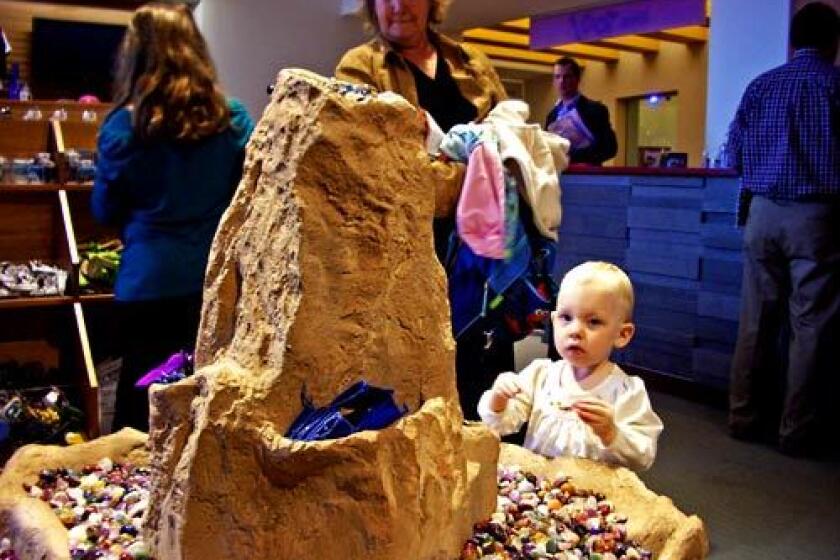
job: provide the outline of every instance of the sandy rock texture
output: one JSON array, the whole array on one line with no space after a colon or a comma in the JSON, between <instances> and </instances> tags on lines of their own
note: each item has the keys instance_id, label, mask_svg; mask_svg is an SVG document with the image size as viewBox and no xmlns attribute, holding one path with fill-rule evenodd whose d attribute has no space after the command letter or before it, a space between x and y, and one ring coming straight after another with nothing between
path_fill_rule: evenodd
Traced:
<instances>
[{"instance_id":1,"label":"sandy rock texture","mask_svg":"<svg viewBox=\"0 0 840 560\"><path fill-rule=\"evenodd\" d=\"M302 70L284 70L250 142L242 182L217 231L207 271L204 306L196 352L197 374L183 383L155 390L152 395L152 506L144 528L157 557L169 560L219 558L283 558L450 559L456 557L474 522L490 513L495 505L497 441L484 427L464 429L456 394L454 356L444 274L434 255L431 228L435 186L423 145L424 119L403 98L348 92L342 84ZM390 428L331 441L304 443L282 437L300 410L303 388L321 406L359 378L394 389L398 403L407 403L413 413Z\"/></svg>"},{"instance_id":2,"label":"sandy rock texture","mask_svg":"<svg viewBox=\"0 0 840 560\"><path fill-rule=\"evenodd\" d=\"M16 552L21 560L70 560L67 531L46 502L29 497L24 490L23 483L33 484L38 481L38 473L43 469L80 468L108 457L117 462L128 462L139 466L148 465L147 434L126 427L119 432L82 444L69 447L41 445L27 445L16 451L6 464L0 479L0 527L5 535L11 538Z\"/></svg>"},{"instance_id":3,"label":"sandy rock texture","mask_svg":"<svg viewBox=\"0 0 840 560\"><path fill-rule=\"evenodd\" d=\"M591 489L602 493L615 504L617 511L628 516L628 536L652 551L656 560L701 560L709 554L709 540L702 520L695 515L688 516L677 508L669 498L658 495L648 489L635 473L627 468L611 466L586 459L572 458L562 458L548 459L517 446L503 443L499 459L500 464L520 467L539 475L554 478L561 475L570 476L573 484L579 488Z\"/></svg>"}]
</instances>

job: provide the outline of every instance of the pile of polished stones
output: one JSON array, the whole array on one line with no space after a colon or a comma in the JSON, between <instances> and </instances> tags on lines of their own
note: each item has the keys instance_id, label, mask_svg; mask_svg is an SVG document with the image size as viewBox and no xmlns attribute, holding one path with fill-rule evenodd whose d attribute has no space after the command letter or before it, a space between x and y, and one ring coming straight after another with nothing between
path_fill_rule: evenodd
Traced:
<instances>
[{"instance_id":1,"label":"pile of polished stones","mask_svg":"<svg viewBox=\"0 0 840 560\"><path fill-rule=\"evenodd\" d=\"M521 470L517 467L499 467L497 507L489 520L475 525L473 536L463 545L460 560L519 560L541 558L560 560L650 560L652 554L627 538L626 517L615 512L614 505L601 494L575 487L567 476L551 480Z\"/></svg>"},{"instance_id":2,"label":"pile of polished stones","mask_svg":"<svg viewBox=\"0 0 840 560\"><path fill-rule=\"evenodd\" d=\"M77 470L67 469L45 470L40 473L38 483L24 486L29 495L47 502L68 530L70 555L73 560L147 560L151 558L148 547L139 535L142 517L148 506L150 471L146 468L116 463L106 458L93 465Z\"/></svg>"}]
</instances>

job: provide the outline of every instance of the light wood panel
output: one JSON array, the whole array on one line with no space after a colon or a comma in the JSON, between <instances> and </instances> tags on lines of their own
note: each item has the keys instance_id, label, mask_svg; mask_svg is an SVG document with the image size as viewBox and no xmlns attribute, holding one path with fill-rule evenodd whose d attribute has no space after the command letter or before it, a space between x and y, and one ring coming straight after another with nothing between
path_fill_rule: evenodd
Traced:
<instances>
[{"instance_id":1,"label":"light wood panel","mask_svg":"<svg viewBox=\"0 0 840 560\"><path fill-rule=\"evenodd\" d=\"M689 44L701 44L708 41L708 28L700 26L689 26L685 27L675 28L644 34L647 37L676 43Z\"/></svg>"},{"instance_id":2,"label":"light wood panel","mask_svg":"<svg viewBox=\"0 0 840 560\"><path fill-rule=\"evenodd\" d=\"M616 51L624 51L642 54L654 54L658 52L660 46L658 40L638 35L629 35L582 43L576 43L564 45L560 48L566 48L572 45L607 48L611 50L610 55ZM505 22L485 28L477 28L500 32L525 38L524 45L528 46L530 42L529 35L529 19L522 19Z\"/></svg>"},{"instance_id":3,"label":"light wood panel","mask_svg":"<svg viewBox=\"0 0 840 560\"><path fill-rule=\"evenodd\" d=\"M492 59L497 59L543 65L549 67L553 66L554 61L557 59L557 55L527 50L515 47L505 46L504 44L474 39L466 39L465 42L475 46Z\"/></svg>"},{"instance_id":4,"label":"light wood panel","mask_svg":"<svg viewBox=\"0 0 840 560\"><path fill-rule=\"evenodd\" d=\"M463 35L465 39L479 43L503 47L518 48L527 52L555 54L555 59L561 56L570 56L587 60L592 60L609 63L617 62L619 58L618 50L578 43L570 44L562 46L543 49L529 49L529 38L526 33L512 32L504 30L479 28L466 31Z\"/></svg>"},{"instance_id":5,"label":"light wood panel","mask_svg":"<svg viewBox=\"0 0 840 560\"><path fill-rule=\"evenodd\" d=\"M65 149L88 150L95 151L96 147L98 127L98 123L76 122L62 122L63 141Z\"/></svg>"},{"instance_id":6,"label":"light wood panel","mask_svg":"<svg viewBox=\"0 0 840 560\"><path fill-rule=\"evenodd\" d=\"M464 32L464 37L471 42L481 45L485 53L497 60L528 61L542 65L545 58L541 56L533 56L528 53L549 53L561 56L570 56L576 59L603 62L609 64L619 62L621 52L655 57L660 51L662 41L689 45L705 43L708 39L708 26L692 26L663 30L653 33L620 36L585 42L555 45L546 49L530 49L530 18L520 18L502 22L492 26L470 29Z\"/></svg>"},{"instance_id":7,"label":"light wood panel","mask_svg":"<svg viewBox=\"0 0 840 560\"><path fill-rule=\"evenodd\" d=\"M0 154L6 158L19 157L33 158L37 153L51 151L50 132L48 122L44 120L36 121L23 121L2 119L0 123Z\"/></svg>"},{"instance_id":8,"label":"light wood panel","mask_svg":"<svg viewBox=\"0 0 840 560\"><path fill-rule=\"evenodd\" d=\"M646 55L652 55L658 53L660 49L660 41L656 39L634 35L628 36L612 38L589 42L586 44L601 46L617 50Z\"/></svg>"}]
</instances>

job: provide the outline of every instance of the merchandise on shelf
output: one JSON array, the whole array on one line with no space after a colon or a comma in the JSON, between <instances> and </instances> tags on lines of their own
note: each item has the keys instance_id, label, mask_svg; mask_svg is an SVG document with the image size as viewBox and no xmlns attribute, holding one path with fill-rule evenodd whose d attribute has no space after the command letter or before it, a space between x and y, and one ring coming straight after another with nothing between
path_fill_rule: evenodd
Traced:
<instances>
[{"instance_id":1,"label":"merchandise on shelf","mask_svg":"<svg viewBox=\"0 0 840 560\"><path fill-rule=\"evenodd\" d=\"M36 106L28 107L22 116L22 120L27 121L38 121L43 119L43 114L40 108Z\"/></svg>"},{"instance_id":2,"label":"merchandise on shelf","mask_svg":"<svg viewBox=\"0 0 840 560\"><path fill-rule=\"evenodd\" d=\"M79 431L82 427L83 413L71 403L61 388L53 387L12 390L0 390L0 446L4 452L12 450L20 445L28 443L63 443L68 432Z\"/></svg>"},{"instance_id":3,"label":"merchandise on shelf","mask_svg":"<svg viewBox=\"0 0 840 560\"><path fill-rule=\"evenodd\" d=\"M67 149L65 153L67 159L69 174L68 181L81 182L88 182L93 181L95 169L95 152L88 150Z\"/></svg>"},{"instance_id":4,"label":"merchandise on shelf","mask_svg":"<svg viewBox=\"0 0 840 560\"><path fill-rule=\"evenodd\" d=\"M80 257L79 278L79 287L84 290L96 292L109 291L113 288L120 262L123 245L119 240L115 239L101 243L93 242L81 244L78 248Z\"/></svg>"},{"instance_id":5,"label":"merchandise on shelf","mask_svg":"<svg viewBox=\"0 0 840 560\"><path fill-rule=\"evenodd\" d=\"M51 120L66 121L68 117L67 110L62 107L58 107L60 108L54 110L50 118Z\"/></svg>"},{"instance_id":6,"label":"merchandise on shelf","mask_svg":"<svg viewBox=\"0 0 840 560\"><path fill-rule=\"evenodd\" d=\"M56 177L56 167L49 152L41 152L30 158L22 157L8 158L0 156L0 182L11 184L41 184L55 181Z\"/></svg>"},{"instance_id":7,"label":"merchandise on shelf","mask_svg":"<svg viewBox=\"0 0 840 560\"><path fill-rule=\"evenodd\" d=\"M20 99L20 90L23 83L20 79L20 62L15 62L11 64L11 69L9 73L7 86L8 98L14 100Z\"/></svg>"},{"instance_id":8,"label":"merchandise on shelf","mask_svg":"<svg viewBox=\"0 0 840 560\"><path fill-rule=\"evenodd\" d=\"M62 378L34 383L41 386L60 384L85 410L84 435L99 434L99 389L94 382L93 364L107 355L108 341L90 339L89 332L107 332L112 319L107 297L88 298L78 289L76 265L77 233L82 232L87 240L114 235L108 228L98 225L90 214L89 184L74 184L78 181L89 183L93 178L97 123L108 107L100 105L85 105L69 100L0 103L0 188L3 192L0 217L14 234L0 238L0 312L6 325L1 341L8 356L34 355L29 350L48 348L62 366ZM109 274L104 262L93 265L92 277L105 280ZM69 376L67 370L76 366L82 371ZM69 162L64 147L74 148ZM29 258L43 259L43 263L33 262L25 265ZM104 283L96 292L111 292ZM86 398L76 400L77 391ZM37 298L31 296L72 296Z\"/></svg>"},{"instance_id":9,"label":"merchandise on shelf","mask_svg":"<svg viewBox=\"0 0 840 560\"><path fill-rule=\"evenodd\" d=\"M56 266L45 264L34 259L27 264L18 264L0 260L0 298L26 296L55 296L64 294L68 275L67 271Z\"/></svg>"}]
</instances>

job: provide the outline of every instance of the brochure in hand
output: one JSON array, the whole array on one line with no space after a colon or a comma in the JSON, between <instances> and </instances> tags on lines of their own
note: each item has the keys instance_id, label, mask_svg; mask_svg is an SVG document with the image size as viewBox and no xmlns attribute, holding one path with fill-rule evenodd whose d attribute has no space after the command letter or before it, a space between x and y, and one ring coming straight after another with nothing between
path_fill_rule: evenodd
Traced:
<instances>
[{"instance_id":1,"label":"brochure in hand","mask_svg":"<svg viewBox=\"0 0 840 560\"><path fill-rule=\"evenodd\" d=\"M569 140L570 144L570 150L575 151L589 147L594 142L594 136L582 120L579 113L576 108L573 108L559 117L549 125L548 131L559 135Z\"/></svg>"}]
</instances>

